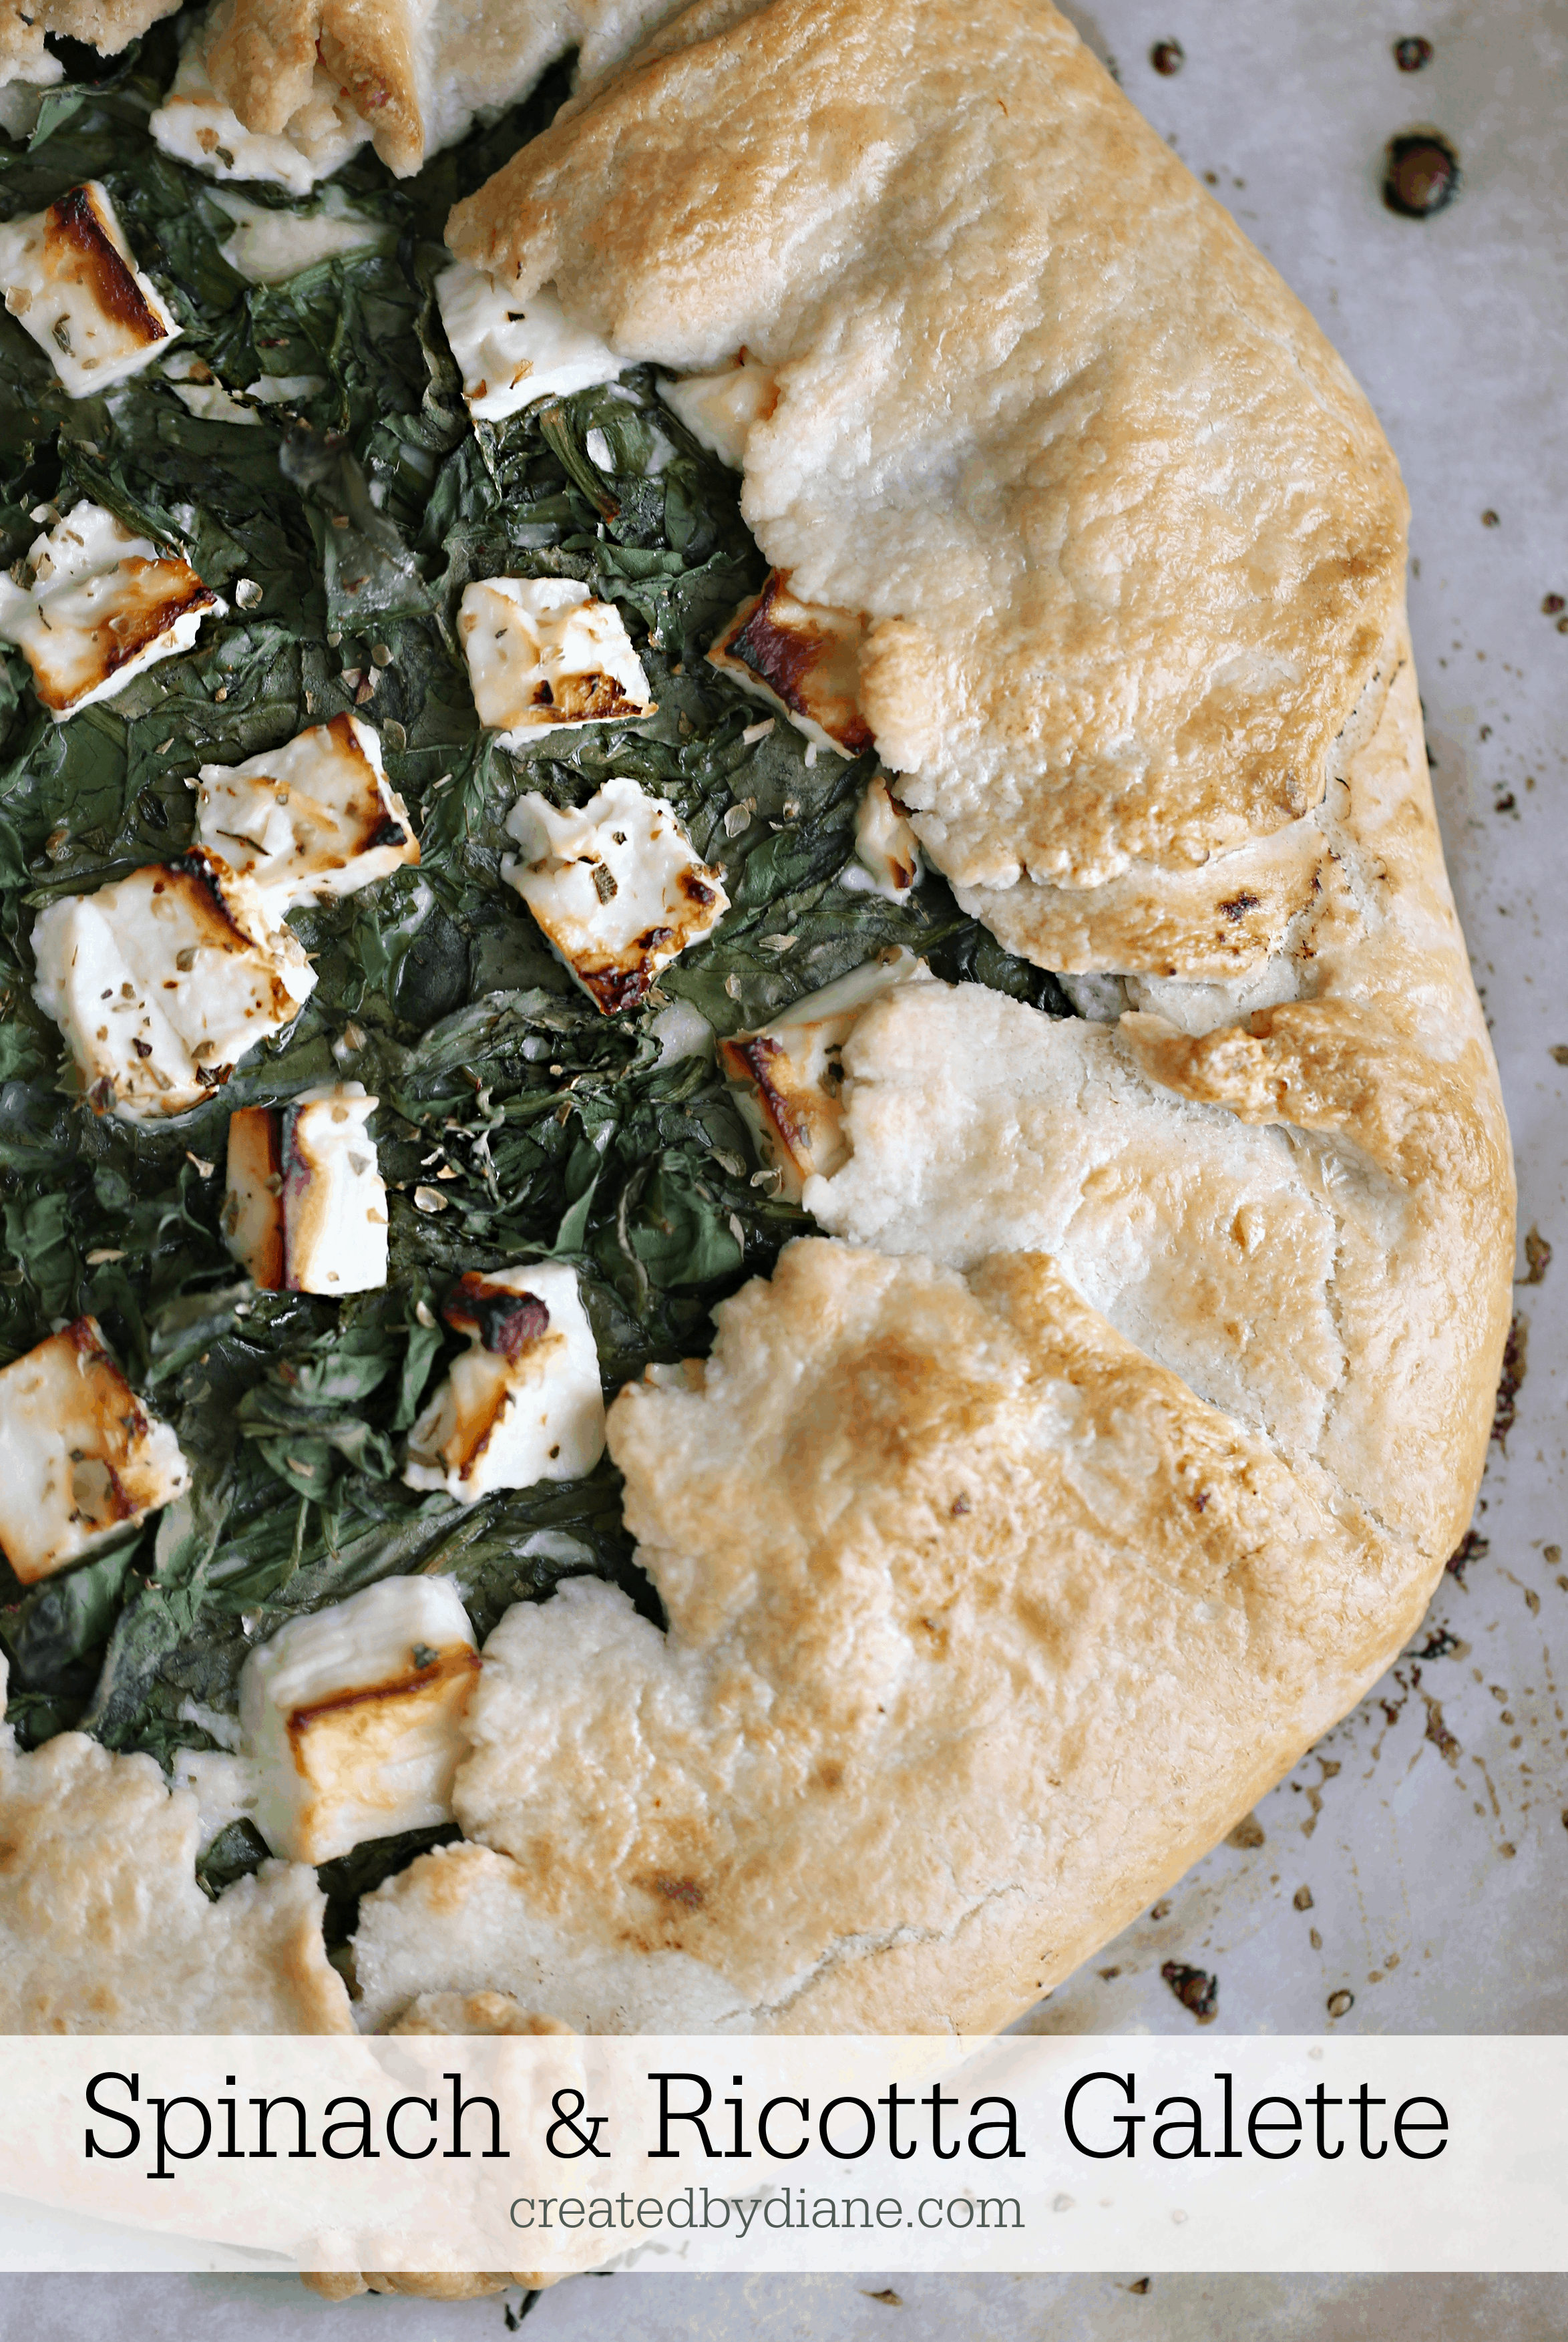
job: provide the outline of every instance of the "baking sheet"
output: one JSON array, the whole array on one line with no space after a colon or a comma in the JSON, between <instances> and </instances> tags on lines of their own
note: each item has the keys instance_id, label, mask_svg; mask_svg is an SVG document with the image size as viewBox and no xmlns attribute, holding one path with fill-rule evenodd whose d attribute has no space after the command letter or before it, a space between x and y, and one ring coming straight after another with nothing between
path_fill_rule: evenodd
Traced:
<instances>
[{"instance_id":1,"label":"baking sheet","mask_svg":"<svg viewBox=\"0 0 1568 2342\"><path fill-rule=\"evenodd\" d=\"M1558 1256L1515 1296L1528 1340L1512 1431L1493 1451L1470 1559L1446 1578L1408 1657L1257 1812L1258 1843L1222 1848L1025 2022L1040 2031L1165 2033L1193 2024L1158 1973L1174 1957L1217 1974L1221 2031L1568 2031L1568 1584L1563 1408L1568 1282L1564 1101L1568 1089L1568 637L1541 604L1568 587L1568 0L1452 0L1415 12L1384 0L1181 0L1157 16L1140 0L1068 11L1129 92L1313 309L1371 395L1396 447L1413 496L1413 624L1449 865L1498 1050L1520 1163L1521 1218ZM890 2277L891 2304L878 2278L578 2279L541 2297L528 2324L532 2342L655 2342L674 2335L933 2342L959 2327L980 2342L1241 2337L1560 2336L1568 2327L1568 2283L1551 2278L1155 2278L1145 2294L1111 2278L906 2279ZM185 2336L434 2342L504 2333L519 2298L457 2305L368 2299L330 2309L285 2278L143 2277L133 2279L10 2278L0 2289L0 2342L56 2342L110 2327L125 2342ZM1430 124L1458 146L1463 186L1447 212L1419 225L1392 216L1379 200L1383 148L1391 134ZM1415 32L1433 42L1434 61L1418 75L1397 72L1391 44ZM1174 77L1153 71L1150 46L1175 38L1186 60Z\"/></svg>"}]
</instances>

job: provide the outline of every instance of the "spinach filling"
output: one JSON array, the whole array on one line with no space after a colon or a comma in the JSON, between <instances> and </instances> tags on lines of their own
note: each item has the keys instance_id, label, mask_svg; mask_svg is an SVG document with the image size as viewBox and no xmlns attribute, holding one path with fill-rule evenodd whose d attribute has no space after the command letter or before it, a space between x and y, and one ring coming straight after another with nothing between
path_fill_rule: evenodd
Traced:
<instances>
[{"instance_id":1,"label":"spinach filling","mask_svg":"<svg viewBox=\"0 0 1568 2342\"><path fill-rule=\"evenodd\" d=\"M233 1712L245 1654L283 1622L395 1572L450 1571L483 1638L508 1606L583 1571L614 1579L656 1620L658 1597L634 1564L613 1466L459 1506L401 1485L401 1439L453 1348L438 1305L458 1272L546 1256L578 1270L609 1392L654 1361L704 1352L712 1308L811 1224L773 1191L708 1056L664 1062L650 1022L668 999L690 1001L721 1036L744 1028L896 943L926 954L935 970L1067 1014L1055 979L1005 953L929 872L904 906L841 886L871 759L814 758L787 724L748 744L757 708L702 661L707 643L765 567L738 514L738 480L698 449L659 401L649 368L494 425L469 423L432 293L446 212L552 118L566 76L401 185L365 149L333 183L383 231L373 246L271 285L248 284L220 251L235 226L208 182L156 150L145 125L175 69L175 27L164 24L111 72L53 89L25 146L0 141L0 218L39 209L89 175L105 183L132 245L185 326L181 344L238 400L265 375L293 383L247 425L192 415L158 367L96 399L71 401L17 322L0 316L0 563L25 556L41 508L89 497L185 556L230 606L195 647L60 726L38 709L22 656L0 646L0 1364L89 1310L192 1463L192 1497L139 1533L29 1591L0 1563L0 1639L11 1663L10 1717L25 1746L77 1727L120 1751L213 1746L192 1708ZM319 981L298 1022L199 1110L160 1126L97 1117L75 1096L59 1034L34 1004L29 933L40 907L182 851L192 833L197 765L236 762L351 707L374 724L422 844L422 863L346 900L292 915ZM499 872L505 816L523 788L575 805L620 774L670 799L734 904L714 936L667 968L648 1007L604 1018L574 986ZM392 1207L388 1287L343 1303L251 1289L219 1234L227 1115L338 1076L359 1079L382 1100L375 1128ZM647 724L566 731L509 756L478 726L454 619L469 580L508 572L583 579L627 619L660 709ZM377 1843L324 1868L334 1938L350 1932L358 1895L448 1829ZM205 1852L199 1875L214 1893L265 1853L254 1830L235 1824ZM305 211L263 185L247 201Z\"/></svg>"}]
</instances>

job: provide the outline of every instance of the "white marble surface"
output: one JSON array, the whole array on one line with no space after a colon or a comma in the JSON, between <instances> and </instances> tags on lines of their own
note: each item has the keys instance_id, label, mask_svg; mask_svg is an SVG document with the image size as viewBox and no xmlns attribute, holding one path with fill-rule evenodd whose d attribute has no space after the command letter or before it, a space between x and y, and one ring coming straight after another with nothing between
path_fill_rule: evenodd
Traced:
<instances>
[{"instance_id":1,"label":"white marble surface","mask_svg":"<svg viewBox=\"0 0 1568 2342\"><path fill-rule=\"evenodd\" d=\"M1568 1214L1563 1204L1568 1038L1568 637L1540 607L1547 592L1568 592L1568 0L1100 0L1075 18L1134 98L1310 304L1370 392L1397 448L1414 504L1413 614L1444 838L1504 1077L1521 1166L1522 1223L1557 1247L1556 1264L1516 1297L1529 1326L1528 1368L1506 1454L1495 1447L1476 1525L1487 1548L1443 1586L1416 1648L1444 1629L1461 1647L1403 1665L1260 1809L1261 1847L1222 1849L1029 2020L1049 2030L1177 2031L1193 2023L1158 1977L1162 1959L1191 1960L1220 1977L1217 2030L1313 2030L1338 1989L1355 1996L1341 2027L1382 2031L1568 2030L1568 1736L1559 1687L1568 1670L1568 1514L1563 1493ZM959 2328L975 2342L1154 2342L1494 2337L1527 2342L1568 2332L1568 2280L1155 2277L1144 2295L1113 2278L801 2277L580 2279L542 2296L528 2322L532 2342L655 2342L680 2336L770 2342L934 2342ZM0 2287L0 2342L63 2342L105 2329L129 2342L201 2335L205 2342L456 2341L504 2334L517 2298L450 2306L366 2299L331 2310L282 2278L148 2277L11 2279ZM1392 217L1378 197L1384 140L1418 124L1442 127L1460 149L1464 187L1447 213L1421 225ZM1395 70L1392 40L1415 32L1433 42L1435 61L1417 76ZM1175 36L1187 62L1170 80L1149 66L1150 45Z\"/></svg>"}]
</instances>

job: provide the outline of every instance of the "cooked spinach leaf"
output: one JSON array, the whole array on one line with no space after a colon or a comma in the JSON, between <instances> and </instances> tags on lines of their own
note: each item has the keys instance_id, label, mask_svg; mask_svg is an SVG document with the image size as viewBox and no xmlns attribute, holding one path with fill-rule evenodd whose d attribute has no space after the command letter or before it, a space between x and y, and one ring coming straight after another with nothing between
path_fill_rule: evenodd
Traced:
<instances>
[{"instance_id":1,"label":"cooked spinach leaf","mask_svg":"<svg viewBox=\"0 0 1568 2342\"><path fill-rule=\"evenodd\" d=\"M814 756L787 723L748 740L757 711L702 658L723 618L764 574L728 474L674 421L647 367L495 425L469 424L433 295L445 211L548 121L566 85L558 74L527 104L400 185L365 150L337 175L337 190L382 230L369 246L272 285L249 284L225 254L235 223L212 185L153 146L145 125L175 66L175 27L164 24L107 75L75 75L46 97L29 143L0 145L0 217L38 209L88 175L105 181L136 253L181 320L183 345L245 410L243 423L192 414L161 366L95 399L70 400L16 319L0 314L0 560L17 562L49 515L86 495L188 559L230 606L194 648L61 726L38 709L21 658L0 651L0 1358L16 1356L75 1313L93 1311L150 1403L175 1425L194 1474L190 1494L142 1532L31 1590L0 1576L0 1641L12 1661L12 1719L30 1744L77 1725L119 1750L209 1746L195 1710L233 1711L245 1654L285 1620L398 1572L450 1572L479 1632L574 1572L612 1578L656 1619L658 1601L634 1563L615 1471L495 1495L467 1510L401 1484L401 1440L455 1345L438 1316L444 1287L462 1270L548 1256L578 1269L608 1387L710 1343L712 1308L808 1224L758 1167L710 1055L663 1061L652 1018L672 997L689 1001L721 1036L758 1021L894 943L926 952L941 972L1066 1013L1054 980L1003 952L930 874L903 906L843 886L870 761ZM40 906L181 852L191 837L197 766L235 763L351 707L374 723L422 843L421 864L345 901L293 915L319 982L299 1019L195 1113L139 1126L93 1115L32 992L31 928ZM576 805L617 774L670 799L732 897L720 929L666 971L648 1007L605 1018L574 986L502 875L507 814L523 790ZM374 1131L391 1196L389 1287L338 1305L239 1283L218 1226L228 1114L339 1076L361 1079L380 1101ZM464 585L505 571L578 578L622 609L649 674L659 712L646 723L566 731L510 756L478 726L454 626ZM337 1937L348 1933L359 1896L434 1837L368 1846L324 1870ZM262 1841L237 1823L203 1857L209 1892L256 1864Z\"/></svg>"}]
</instances>

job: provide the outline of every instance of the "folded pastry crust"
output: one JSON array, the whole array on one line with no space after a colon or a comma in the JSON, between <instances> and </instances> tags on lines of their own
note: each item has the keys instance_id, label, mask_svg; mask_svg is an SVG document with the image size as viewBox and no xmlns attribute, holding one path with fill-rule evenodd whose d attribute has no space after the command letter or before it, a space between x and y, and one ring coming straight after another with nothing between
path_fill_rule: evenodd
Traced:
<instances>
[{"instance_id":1,"label":"folded pastry crust","mask_svg":"<svg viewBox=\"0 0 1568 2342\"><path fill-rule=\"evenodd\" d=\"M799 598L866 615L859 703L933 859L965 889L1100 888L1131 872L1183 872L1287 827L1322 799L1332 746L1369 688L1399 611L1406 505L1396 466L1363 397L1304 309L1044 0L717 0L688 9L452 215L453 248L529 292L553 278L569 312L631 355L704 372L747 356L774 370L777 398L745 442L744 513ZM1027 913L1012 908L1012 946L1033 949Z\"/></svg>"},{"instance_id":2,"label":"folded pastry crust","mask_svg":"<svg viewBox=\"0 0 1568 2342\"><path fill-rule=\"evenodd\" d=\"M416 172L428 155L459 138L477 115L492 115L526 94L552 62L576 48L583 75L600 71L669 11L673 0L221 0L197 37L213 89L249 131L285 134L312 101L318 70L364 125L377 153L399 176Z\"/></svg>"}]
</instances>

